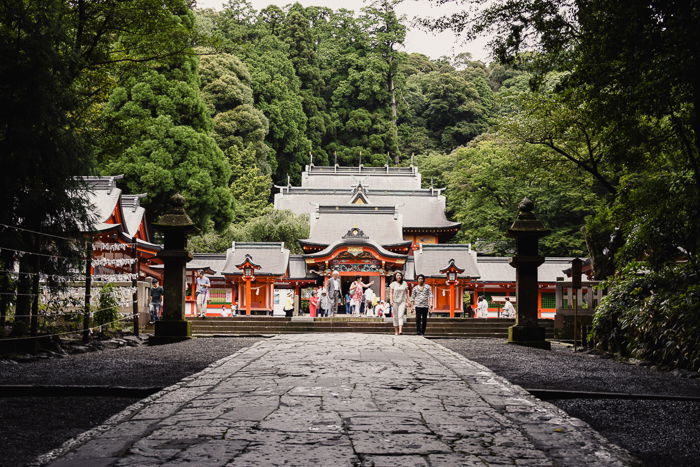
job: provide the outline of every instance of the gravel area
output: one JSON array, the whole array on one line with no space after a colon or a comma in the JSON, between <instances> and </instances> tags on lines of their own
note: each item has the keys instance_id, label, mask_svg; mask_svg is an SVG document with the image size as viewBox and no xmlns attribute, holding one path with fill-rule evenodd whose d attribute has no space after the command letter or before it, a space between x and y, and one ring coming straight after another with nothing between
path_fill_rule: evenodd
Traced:
<instances>
[{"instance_id":1,"label":"gravel area","mask_svg":"<svg viewBox=\"0 0 700 467\"><path fill-rule=\"evenodd\" d=\"M53 359L17 364L0 363L0 384L89 385L146 386L168 386L191 374L200 371L215 361L256 342L259 338L199 338L171 345L150 347L146 345L72 355L63 359ZM112 415L119 412L139 399L111 397L57 397L53 398L14 397L0 399L0 444L11 449L5 449L0 459L0 466L17 466L25 464L41 454L59 446L68 439L101 423Z\"/></svg>"},{"instance_id":2,"label":"gravel area","mask_svg":"<svg viewBox=\"0 0 700 467\"><path fill-rule=\"evenodd\" d=\"M550 351L510 345L499 339L437 340L444 346L485 366L514 383L527 388L679 395L700 397L700 379L690 379L644 367L626 364L612 359L604 359L557 345ZM647 466L700 466L700 402L672 401L590 399L568 399L550 401L570 414L585 421L609 439L633 453Z\"/></svg>"},{"instance_id":3,"label":"gravel area","mask_svg":"<svg viewBox=\"0 0 700 467\"><path fill-rule=\"evenodd\" d=\"M576 399L552 401L557 406L571 415L584 420L611 441L629 450L647 466L659 467L678 466L700 466L700 403L694 402L631 400L604 400Z\"/></svg>"}]
</instances>

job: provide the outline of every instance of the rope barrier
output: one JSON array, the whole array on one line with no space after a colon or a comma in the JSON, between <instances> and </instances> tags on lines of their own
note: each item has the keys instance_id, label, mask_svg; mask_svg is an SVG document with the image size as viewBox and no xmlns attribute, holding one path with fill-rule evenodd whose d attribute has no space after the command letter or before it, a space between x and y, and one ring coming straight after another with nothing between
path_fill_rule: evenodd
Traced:
<instances>
[{"instance_id":1,"label":"rope barrier","mask_svg":"<svg viewBox=\"0 0 700 467\"><path fill-rule=\"evenodd\" d=\"M32 230L9 225L1 223L0 222L0 226L3 227L16 230L18 231L22 231L31 233L45 236L64 240L69 241L76 241L76 239L74 238L65 237Z\"/></svg>"},{"instance_id":2,"label":"rope barrier","mask_svg":"<svg viewBox=\"0 0 700 467\"><path fill-rule=\"evenodd\" d=\"M72 334L81 334L85 332L85 328L84 330L68 331L60 333L49 334L38 336L19 337L13 338L0 338L0 341L22 340L33 339L37 339ZM87 330L91 332L97 329L102 329L102 327L110 325L119 322L133 319L133 315L128 317L122 318L111 322L87 328Z\"/></svg>"},{"instance_id":3,"label":"rope barrier","mask_svg":"<svg viewBox=\"0 0 700 467\"><path fill-rule=\"evenodd\" d=\"M107 310L113 308L111 307L107 307L98 309L95 310L90 312L89 315L91 318L96 312ZM67 315L76 314L80 316L84 316L84 312L82 311L76 311L72 312L68 312L63 315ZM15 318L18 317L31 317L35 315L16 315L12 314L11 316L8 315L8 319L10 317ZM38 317L47 316L45 315L39 314ZM131 316L134 313L130 313Z\"/></svg>"},{"instance_id":4,"label":"rope barrier","mask_svg":"<svg viewBox=\"0 0 700 467\"><path fill-rule=\"evenodd\" d=\"M81 278L85 275L81 273L75 273L75 275L66 275L50 274L46 274L39 272L11 271L13 270L0 270L0 273L14 274L21 275L32 275L30 276L38 275L43 277L66 278L77 277Z\"/></svg>"},{"instance_id":5,"label":"rope barrier","mask_svg":"<svg viewBox=\"0 0 700 467\"><path fill-rule=\"evenodd\" d=\"M74 260L78 259L83 260L86 258L82 256L68 257L59 255L55 255L43 253L33 252L15 249L4 247L0 247L0 250L10 251L21 254L28 254L38 256L53 258L58 258L63 259Z\"/></svg>"}]
</instances>

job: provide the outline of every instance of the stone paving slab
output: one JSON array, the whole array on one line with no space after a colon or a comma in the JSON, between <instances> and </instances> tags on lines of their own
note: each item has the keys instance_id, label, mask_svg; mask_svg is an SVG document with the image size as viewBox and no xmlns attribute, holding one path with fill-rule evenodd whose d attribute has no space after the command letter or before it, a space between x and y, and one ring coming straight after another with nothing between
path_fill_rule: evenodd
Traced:
<instances>
[{"instance_id":1,"label":"stone paving slab","mask_svg":"<svg viewBox=\"0 0 700 467\"><path fill-rule=\"evenodd\" d=\"M178 465L205 466L249 466L288 465L311 466L468 466L503 465L552 466L630 466L637 462L625 451L606 440L585 423L536 398L482 366L422 337L354 334L301 334L280 336L261 341L215 363L203 371L133 405L96 428L66 443L63 447L39 458L36 465L65 466L145 466Z\"/></svg>"}]
</instances>

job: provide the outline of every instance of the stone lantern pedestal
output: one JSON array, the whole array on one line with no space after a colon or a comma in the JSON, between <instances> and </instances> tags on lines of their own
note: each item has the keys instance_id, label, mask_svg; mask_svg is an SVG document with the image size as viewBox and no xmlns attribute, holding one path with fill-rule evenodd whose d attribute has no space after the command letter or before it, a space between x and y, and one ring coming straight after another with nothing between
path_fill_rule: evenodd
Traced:
<instances>
[{"instance_id":1,"label":"stone lantern pedestal","mask_svg":"<svg viewBox=\"0 0 700 467\"><path fill-rule=\"evenodd\" d=\"M194 230L194 225L184 209L185 200L179 193L171 197L171 208L153 224L154 228L164 233L164 249L156 255L164 262L164 276L163 287L164 291L163 304L163 318L155 323L155 335L149 339L149 344L154 345L173 343L191 338L191 323L184 318L185 303L186 265L192 258L191 254L186 250L187 235Z\"/></svg>"},{"instance_id":2,"label":"stone lantern pedestal","mask_svg":"<svg viewBox=\"0 0 700 467\"><path fill-rule=\"evenodd\" d=\"M508 342L515 344L546 349L550 349L551 345L545 338L545 328L538 326L538 295L539 291L538 276L538 268L544 261L544 257L538 254L538 244L539 238L546 235L550 232L533 214L534 205L529 199L524 198L519 205L519 211L515 221L507 232L507 236L515 238L516 244L516 254L510 259L510 265L516 269L516 280L517 312L515 325L508 329Z\"/></svg>"}]
</instances>

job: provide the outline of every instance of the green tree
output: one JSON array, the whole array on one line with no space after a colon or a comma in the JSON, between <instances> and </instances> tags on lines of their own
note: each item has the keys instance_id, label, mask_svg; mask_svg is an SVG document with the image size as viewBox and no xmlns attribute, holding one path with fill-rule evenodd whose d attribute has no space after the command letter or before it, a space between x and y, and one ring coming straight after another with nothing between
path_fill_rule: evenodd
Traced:
<instances>
[{"instance_id":1,"label":"green tree","mask_svg":"<svg viewBox=\"0 0 700 467\"><path fill-rule=\"evenodd\" d=\"M86 201L75 196L82 188L79 176L93 171L93 119L112 83L110 74L117 64L145 63L156 57L177 55L192 37L184 33L174 14L188 7L182 0L129 0L118 2L102 2L43 0L9 0L0 3L0 54L3 58L0 64L0 151L5 165L12 169L4 171L0 185L0 224L57 234L66 237L74 235L88 224L89 210ZM0 243L6 248L61 256L50 261L24 254L19 262L22 279L11 282L5 272L2 280L3 294L7 294L18 284L16 333L22 334L28 327L32 293L38 291L38 282L28 280L40 271L48 274L65 272L75 266L68 258L78 260L83 251L79 246L50 237L39 237L2 228ZM3 250L1 269L8 270L20 258ZM117 36L126 32L139 41L117 43ZM1 316L10 302L4 299L0 302Z\"/></svg>"},{"instance_id":2,"label":"green tree","mask_svg":"<svg viewBox=\"0 0 700 467\"><path fill-rule=\"evenodd\" d=\"M186 199L188 211L196 223L205 231L212 224L217 228L223 228L232 218L232 197L229 187L231 169L223 153L211 136L212 122L199 90L199 80L197 72L197 58L191 54L157 61L157 65L134 70L121 79L111 94L103 115L105 132L100 153L102 170L108 173L124 173L126 186L131 191L148 193L144 203L154 216L163 211L173 193L181 192ZM195 16L190 12L185 10L180 19L192 29Z\"/></svg>"},{"instance_id":3,"label":"green tree","mask_svg":"<svg viewBox=\"0 0 700 467\"><path fill-rule=\"evenodd\" d=\"M373 52L380 57L380 69L388 98L390 114L388 137L388 152L394 158L394 162L398 164L400 159L398 133L398 121L397 82L400 76L400 62L402 55L398 52L397 47L402 46L406 36L406 26L402 23L403 19L396 14L396 8L401 0L375 0L368 7L362 8L368 24Z\"/></svg>"},{"instance_id":4,"label":"green tree","mask_svg":"<svg viewBox=\"0 0 700 467\"><path fill-rule=\"evenodd\" d=\"M229 181L232 193L234 218L235 222L241 222L257 215L268 205L272 183L269 173L268 155L270 151L264 140L268 132L268 121L262 112L254 107L254 100L251 85L252 79L245 65L235 56L227 54L203 56L200 66L200 73L203 98L210 108L214 124L214 138L227 157L231 168L231 177Z\"/></svg>"},{"instance_id":5,"label":"green tree","mask_svg":"<svg viewBox=\"0 0 700 467\"><path fill-rule=\"evenodd\" d=\"M597 311L592 335L602 346L665 364L697 367L698 342L695 336L698 322L697 292L700 240L700 88L697 81L700 10L695 2L576 0L571 2L524 0L502 0L483 5L476 15L462 15L442 22L473 34L496 29L495 50L498 56L534 71L529 83L535 92L544 89L549 95L545 101L526 102L525 110L508 128L522 139L531 138L552 150L571 167L584 168L605 191L605 201L587 221L586 229L596 277L607 278L608 297ZM547 90L547 81L552 71L566 72L556 86Z\"/></svg>"},{"instance_id":6,"label":"green tree","mask_svg":"<svg viewBox=\"0 0 700 467\"><path fill-rule=\"evenodd\" d=\"M232 241L251 242L283 242L294 253L302 253L298 240L308 238L309 232L309 221L307 215L295 215L292 211L284 210L270 210L242 224L232 224L220 235L213 232L190 239L189 247L192 251L207 252L219 252L231 247Z\"/></svg>"},{"instance_id":7,"label":"green tree","mask_svg":"<svg viewBox=\"0 0 700 467\"><path fill-rule=\"evenodd\" d=\"M217 30L223 37L225 50L236 55L244 62L250 71L255 107L263 113L269 122L269 132L265 140L272 150L269 154L268 161L275 182L282 183L286 181L286 175L290 174L296 181L300 175L303 164L308 162L312 144L306 134L308 118L304 112L303 100L300 94L301 83L288 53L288 47L281 39L270 33L269 25L264 22L272 17L276 21L281 20L278 12L272 14L274 9L267 9L262 18L246 1L230 1L216 18L215 23ZM278 27L275 22L274 30Z\"/></svg>"},{"instance_id":8,"label":"green tree","mask_svg":"<svg viewBox=\"0 0 700 467\"><path fill-rule=\"evenodd\" d=\"M312 152L318 156L318 160L327 160L327 155L322 145L324 137L327 131L326 127L329 118L326 112L326 102L321 94L323 85L322 73L319 61L318 42L314 37L314 32L311 27L311 20L307 15L306 11L300 4L294 3L288 11L283 23L280 36L287 46L290 58L301 84L300 94L302 98L304 112L307 118L307 125L306 134L312 145Z\"/></svg>"},{"instance_id":9,"label":"green tree","mask_svg":"<svg viewBox=\"0 0 700 467\"><path fill-rule=\"evenodd\" d=\"M585 250L585 242L581 230L585 217L592 214L598 199L590 190L590 181L584 173L568 170L552 170L552 166L543 166L538 162L545 150L534 145L516 145L496 135L485 134L475 140L466 147L458 149L451 154L426 156L417 159L425 179L430 179L446 187L449 194L447 207L454 220L463 224L454 241L473 243L478 251L490 254L508 254L512 252L512 241L504 235L512 223L520 201L526 196L533 200L539 217L553 232L541 240L542 254L560 256L583 255Z\"/></svg>"},{"instance_id":10,"label":"green tree","mask_svg":"<svg viewBox=\"0 0 700 467\"><path fill-rule=\"evenodd\" d=\"M411 106L411 114L415 120L418 134L420 134L418 128L424 128L433 142L433 147L448 151L465 144L485 130L487 126L488 109L475 86L457 73L447 73L432 72L412 75L407 81L406 102ZM404 124L410 127L414 126L412 121L408 121Z\"/></svg>"}]
</instances>

